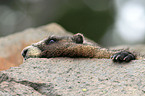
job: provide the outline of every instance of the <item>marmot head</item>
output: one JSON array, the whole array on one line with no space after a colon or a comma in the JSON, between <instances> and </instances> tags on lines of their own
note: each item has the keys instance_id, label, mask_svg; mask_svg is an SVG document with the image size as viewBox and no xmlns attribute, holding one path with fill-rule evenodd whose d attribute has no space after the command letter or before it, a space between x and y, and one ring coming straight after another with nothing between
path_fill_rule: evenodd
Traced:
<instances>
[{"instance_id":1,"label":"marmot head","mask_svg":"<svg viewBox=\"0 0 145 96\"><path fill-rule=\"evenodd\" d=\"M80 55L77 49L79 46L83 44L84 40L84 36L82 34L78 33L72 36L73 37L66 36L62 37L56 36L51 36L37 43L32 44L32 45L27 47L23 49L22 54L22 56L25 58L23 59L32 58L44 58L59 57L79 57Z\"/></svg>"}]
</instances>

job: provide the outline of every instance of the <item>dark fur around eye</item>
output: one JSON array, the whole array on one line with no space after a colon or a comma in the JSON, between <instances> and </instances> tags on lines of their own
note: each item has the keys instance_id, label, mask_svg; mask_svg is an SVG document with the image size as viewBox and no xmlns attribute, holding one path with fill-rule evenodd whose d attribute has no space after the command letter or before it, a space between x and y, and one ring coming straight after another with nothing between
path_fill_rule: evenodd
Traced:
<instances>
[{"instance_id":1,"label":"dark fur around eye","mask_svg":"<svg viewBox=\"0 0 145 96\"><path fill-rule=\"evenodd\" d=\"M47 44L51 44L57 42L57 39L53 38L47 40L46 39L45 44L49 45Z\"/></svg>"}]
</instances>

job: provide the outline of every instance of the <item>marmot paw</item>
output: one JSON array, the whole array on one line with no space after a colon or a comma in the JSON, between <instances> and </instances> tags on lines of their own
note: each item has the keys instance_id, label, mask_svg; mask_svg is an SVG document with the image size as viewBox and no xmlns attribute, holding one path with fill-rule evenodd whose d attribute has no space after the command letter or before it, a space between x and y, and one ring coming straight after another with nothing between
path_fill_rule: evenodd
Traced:
<instances>
[{"instance_id":1,"label":"marmot paw","mask_svg":"<svg viewBox=\"0 0 145 96\"><path fill-rule=\"evenodd\" d=\"M118 63L125 62L130 62L131 60L135 60L135 56L131 53L126 51L122 51L118 53L117 53L112 56L111 55L111 60L112 58L113 62L120 62Z\"/></svg>"}]
</instances>

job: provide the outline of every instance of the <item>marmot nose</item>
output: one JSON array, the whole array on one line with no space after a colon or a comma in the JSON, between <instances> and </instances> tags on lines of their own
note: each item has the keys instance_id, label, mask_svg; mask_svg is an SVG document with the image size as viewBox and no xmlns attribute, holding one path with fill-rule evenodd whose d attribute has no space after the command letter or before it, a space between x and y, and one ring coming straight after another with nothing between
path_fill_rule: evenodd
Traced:
<instances>
[{"instance_id":1,"label":"marmot nose","mask_svg":"<svg viewBox=\"0 0 145 96\"><path fill-rule=\"evenodd\" d=\"M24 58L25 58L28 51L28 49L24 49L26 50L23 50L22 55Z\"/></svg>"}]
</instances>

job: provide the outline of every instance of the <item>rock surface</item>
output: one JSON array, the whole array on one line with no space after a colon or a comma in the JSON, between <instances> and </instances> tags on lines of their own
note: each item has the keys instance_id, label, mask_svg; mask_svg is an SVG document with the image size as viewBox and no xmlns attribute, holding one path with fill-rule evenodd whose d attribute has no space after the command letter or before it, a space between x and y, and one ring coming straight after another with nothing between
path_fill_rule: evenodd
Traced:
<instances>
[{"instance_id":1,"label":"rock surface","mask_svg":"<svg viewBox=\"0 0 145 96\"><path fill-rule=\"evenodd\" d=\"M102 96L141 96L145 95L145 61L141 60L135 60L130 63L126 64L115 64L109 59L100 59L78 58L54 58L46 59L44 58L40 59L36 58L34 59L30 59L26 60L23 64L18 67L14 67L8 70L4 71L1 72L1 76L6 74L7 78L7 79L2 82L0 86L0 91L6 93L8 93L12 95L33 95L38 96L40 95L55 96Z\"/></svg>"},{"instance_id":2,"label":"rock surface","mask_svg":"<svg viewBox=\"0 0 145 96\"><path fill-rule=\"evenodd\" d=\"M30 58L22 64L19 61L20 66L11 68L7 70L0 72L0 95L5 96L11 96L11 95L15 96L19 95L26 96L80 96L141 96L145 95L145 60L135 60L127 64L123 64L113 63L111 59L81 58L48 58L50 59L42 58ZM5 37L0 39L1 43L0 42L1 47L0 49L3 50L0 54L1 57L7 57L12 56L6 50L14 49L9 46L17 46L13 48L18 50L17 54L18 52L20 56L21 49L27 45L35 41L35 42L40 40L49 35L55 34L56 35L73 35L70 33L68 33L62 28L58 25L53 23L49 25L41 27L34 29L30 29L20 33ZM110 49L116 49L129 48L129 50L135 51L139 54L144 57L145 51L145 45L139 45L135 46L124 46L114 47ZM22 57L15 57L16 54L12 54L14 62L12 63L18 62L17 59L22 59ZM25 43L21 44L23 40ZM22 45L26 45L24 46L22 47Z\"/></svg>"}]
</instances>

